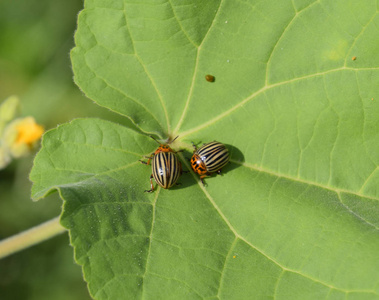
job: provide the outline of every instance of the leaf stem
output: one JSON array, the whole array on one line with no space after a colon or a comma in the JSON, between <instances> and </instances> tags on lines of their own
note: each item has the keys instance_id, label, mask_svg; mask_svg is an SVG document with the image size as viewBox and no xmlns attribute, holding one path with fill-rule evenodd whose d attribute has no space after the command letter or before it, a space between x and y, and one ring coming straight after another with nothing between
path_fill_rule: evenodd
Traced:
<instances>
[{"instance_id":1,"label":"leaf stem","mask_svg":"<svg viewBox=\"0 0 379 300\"><path fill-rule=\"evenodd\" d=\"M39 243L53 237L66 231L66 229L60 225L59 220L60 217L56 217L46 222L15 235L0 241L0 259L17 252Z\"/></svg>"}]
</instances>

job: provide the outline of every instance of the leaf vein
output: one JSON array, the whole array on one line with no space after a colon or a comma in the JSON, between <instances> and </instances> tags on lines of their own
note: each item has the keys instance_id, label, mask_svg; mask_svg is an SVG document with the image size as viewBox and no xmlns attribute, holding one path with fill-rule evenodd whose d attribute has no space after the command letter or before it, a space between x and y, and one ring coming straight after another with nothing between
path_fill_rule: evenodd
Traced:
<instances>
[{"instance_id":1,"label":"leaf vein","mask_svg":"<svg viewBox=\"0 0 379 300\"><path fill-rule=\"evenodd\" d=\"M379 230L379 227L370 222L361 216L359 215L348 207L347 204L344 203L341 197L341 193L339 191L337 194L340 202L349 212L362 221L367 224L373 227L377 230Z\"/></svg>"},{"instance_id":2,"label":"leaf vein","mask_svg":"<svg viewBox=\"0 0 379 300\"><path fill-rule=\"evenodd\" d=\"M158 274L150 271L147 273L157 277L168 280L172 280L178 282L182 284L186 287L188 288L188 290L192 291L200 298L198 299L203 299L203 297L193 288L186 282L184 281L182 281L176 278L172 278L164 276L160 274Z\"/></svg>"},{"instance_id":3,"label":"leaf vein","mask_svg":"<svg viewBox=\"0 0 379 300\"><path fill-rule=\"evenodd\" d=\"M144 299L145 294L145 278L148 271L149 261L149 260L151 256L151 249L153 234L154 227L155 223L156 211L156 205L159 193L160 193L161 189L159 188L156 192L153 203L152 204L152 221L151 230L149 236L149 246L147 250L146 263L145 271L142 277L143 282L142 283L142 294L141 298Z\"/></svg>"},{"instance_id":4,"label":"leaf vein","mask_svg":"<svg viewBox=\"0 0 379 300\"><path fill-rule=\"evenodd\" d=\"M261 172L293 181L299 182L310 185L315 186L338 193L338 192L342 192L354 195L368 199L379 201L379 198L374 197L362 194L361 193L348 190L329 186L315 182L303 179L285 174L283 174L270 170L268 170L258 166L244 162L242 162L231 159L230 161L233 163L238 164L253 170Z\"/></svg>"},{"instance_id":5,"label":"leaf vein","mask_svg":"<svg viewBox=\"0 0 379 300\"><path fill-rule=\"evenodd\" d=\"M337 72L349 70L379 70L379 68L359 68L341 67L339 68L333 69L326 71L304 76L291 79L286 81L280 82L266 86L264 86L260 89L244 99L226 111L196 127L183 132L180 134L182 138L188 135L192 134L201 130L215 123L234 112L236 110L242 107L246 103L247 103L259 95L263 93L268 90L281 86L295 82L321 76L332 73Z\"/></svg>"},{"instance_id":6,"label":"leaf vein","mask_svg":"<svg viewBox=\"0 0 379 300\"><path fill-rule=\"evenodd\" d=\"M167 241L162 240L155 237L153 237L154 240L160 242L178 249L195 250L193 251L204 250L209 251L222 257L226 256L224 255L226 254L218 252L213 249L208 248L204 247L193 248L189 247L185 247L177 245L174 244Z\"/></svg>"},{"instance_id":7,"label":"leaf vein","mask_svg":"<svg viewBox=\"0 0 379 300\"><path fill-rule=\"evenodd\" d=\"M95 76L101 80L108 86L114 90L125 96L127 98L141 107L150 115L151 115L153 119L157 121L157 123L161 125L163 127L161 123L151 111L141 102L136 99L135 99L129 95L128 96L125 92L114 86L105 79L97 74L94 69L92 69L90 65L87 62L87 67L92 71ZM106 107L112 111L116 112L116 113L124 115L121 112L113 110L112 108ZM140 62L142 67L144 68L144 67L141 62L142 61L138 61ZM97 105L103 106L103 105L97 102L99 104ZM136 55L137 59L139 58ZM130 118L129 116L125 115L126 116Z\"/></svg>"},{"instance_id":8,"label":"leaf vein","mask_svg":"<svg viewBox=\"0 0 379 300\"><path fill-rule=\"evenodd\" d=\"M223 265L223 269L221 270L221 274L220 278L219 283L217 294L217 297L220 298L220 291L221 293L224 277L226 265L231 254L238 240L238 239L236 236L235 239L231 245L230 244L230 248L226 256L225 255L225 260Z\"/></svg>"},{"instance_id":9,"label":"leaf vein","mask_svg":"<svg viewBox=\"0 0 379 300\"><path fill-rule=\"evenodd\" d=\"M135 56L141 65L149 79L157 94L159 100L162 106L166 120L167 124L167 130L169 134L170 132L170 124L167 109L159 90L155 82L151 76L141 58L138 54L136 47L135 48L134 43L133 41L133 45L135 52ZM129 25L127 21L128 18L126 13L126 9L124 9L124 12L126 25L131 37L132 37L132 33L129 27ZM155 116L151 113L153 116L153 118L157 120ZM130 38L134 41L136 39L132 38ZM158 121L159 125L161 123Z\"/></svg>"},{"instance_id":10,"label":"leaf vein","mask_svg":"<svg viewBox=\"0 0 379 300\"><path fill-rule=\"evenodd\" d=\"M348 59L351 55L351 52L353 48L356 44L356 43L359 38L365 31L368 27L369 24L371 23L378 13L378 11L376 11L370 19L365 26L362 26L362 30L361 31L355 38L348 51L345 59L344 66L346 67Z\"/></svg>"},{"instance_id":11,"label":"leaf vein","mask_svg":"<svg viewBox=\"0 0 379 300\"><path fill-rule=\"evenodd\" d=\"M269 256L262 250L255 246L239 234L226 217L216 203L212 197L201 183L193 172L190 172L197 181L200 188L206 197L214 207L220 216L224 221L228 227L233 233L235 236L243 241L253 249L254 249L269 260L284 270L290 272L297 274L303 277L319 283L330 288L344 292L348 291L353 292L359 292L372 293L376 294L376 292L372 290L348 290L341 288L336 287L332 285L317 279L313 278L313 277L299 271L290 269L284 266L273 258ZM234 163L240 164L249 168L258 170L260 168L255 168L251 165L247 165L246 163L237 162L232 160L230 161ZM276 173L268 172L276 176L285 177ZM184 160L183 161L188 168L189 168L188 162ZM315 185L320 186L319 184L307 182L306 183ZM305 182L304 181L296 178L296 182L297 181ZM328 187L323 187L326 189L333 190Z\"/></svg>"},{"instance_id":12,"label":"leaf vein","mask_svg":"<svg viewBox=\"0 0 379 300\"><path fill-rule=\"evenodd\" d=\"M198 45L196 45L194 41L190 38L188 34L184 29L180 21L177 16L173 5L171 1L172 0L167 0L167 1L171 8L171 10L175 19L177 22L181 30L184 34L190 43L193 44L197 49Z\"/></svg>"},{"instance_id":13,"label":"leaf vein","mask_svg":"<svg viewBox=\"0 0 379 300\"><path fill-rule=\"evenodd\" d=\"M140 157L144 156L144 154L137 153L130 151L125 150L120 148L107 147L107 146L91 144L87 143L88 142L82 143L67 141L66 141L63 143L61 144L68 145L87 146L88 146L95 149L101 149L110 150L115 152L119 152L129 154ZM55 141L59 141L61 140L57 140Z\"/></svg>"},{"instance_id":14,"label":"leaf vein","mask_svg":"<svg viewBox=\"0 0 379 300\"><path fill-rule=\"evenodd\" d=\"M282 271L278 277L275 285L273 296L273 297L275 300L277 296L278 297L277 291L278 293L278 287L281 280L283 276L286 271L287 270L282 269Z\"/></svg>"},{"instance_id":15,"label":"leaf vein","mask_svg":"<svg viewBox=\"0 0 379 300\"><path fill-rule=\"evenodd\" d=\"M200 51L208 35L211 30L212 26L218 15L220 10L221 4L223 2L220 2L219 6L212 22L201 43L197 48L196 60L195 65L194 72L192 78L191 86L189 92L184 108L182 114L174 131L175 133L179 131L188 110L189 104L192 97L193 92L198 68L199 62Z\"/></svg>"}]
</instances>

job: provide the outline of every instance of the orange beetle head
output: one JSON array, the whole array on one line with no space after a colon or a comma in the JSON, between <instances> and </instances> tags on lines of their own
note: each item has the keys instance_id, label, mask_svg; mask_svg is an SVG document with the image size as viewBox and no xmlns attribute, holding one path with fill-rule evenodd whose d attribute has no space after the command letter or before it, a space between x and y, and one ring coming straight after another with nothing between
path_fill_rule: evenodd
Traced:
<instances>
[{"instance_id":1,"label":"orange beetle head","mask_svg":"<svg viewBox=\"0 0 379 300\"><path fill-rule=\"evenodd\" d=\"M167 140L167 144L162 144L156 140L153 136L149 136L153 139L158 143L160 144L160 145L156 151L153 153L156 154L160 152L176 152L170 148L169 145L173 142L178 138L178 136L173 139L173 140L169 142Z\"/></svg>"}]
</instances>

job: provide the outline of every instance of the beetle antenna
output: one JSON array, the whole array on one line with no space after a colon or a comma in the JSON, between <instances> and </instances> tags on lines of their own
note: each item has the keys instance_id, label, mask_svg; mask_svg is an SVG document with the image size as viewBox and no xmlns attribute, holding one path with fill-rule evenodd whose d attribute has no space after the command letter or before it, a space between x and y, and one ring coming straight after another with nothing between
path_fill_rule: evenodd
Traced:
<instances>
[{"instance_id":1,"label":"beetle antenna","mask_svg":"<svg viewBox=\"0 0 379 300\"><path fill-rule=\"evenodd\" d=\"M157 142L158 144L162 144L157 140L151 135L150 134L150 138L151 138Z\"/></svg>"},{"instance_id":2,"label":"beetle antenna","mask_svg":"<svg viewBox=\"0 0 379 300\"><path fill-rule=\"evenodd\" d=\"M175 137L170 143L170 144L174 142L179 136L179 135Z\"/></svg>"}]
</instances>

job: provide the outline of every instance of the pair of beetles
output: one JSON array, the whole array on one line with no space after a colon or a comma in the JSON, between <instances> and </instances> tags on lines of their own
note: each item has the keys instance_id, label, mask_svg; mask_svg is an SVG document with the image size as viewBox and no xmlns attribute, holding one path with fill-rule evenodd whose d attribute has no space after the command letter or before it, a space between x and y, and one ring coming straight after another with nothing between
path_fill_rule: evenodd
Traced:
<instances>
[{"instance_id":1,"label":"pair of beetles","mask_svg":"<svg viewBox=\"0 0 379 300\"><path fill-rule=\"evenodd\" d=\"M175 185L182 172L182 167L176 153L182 151L175 151L170 148L169 144L175 141L177 137L167 144L161 144L154 138L150 136L153 139L160 145L156 151L149 156L147 162L142 161L140 162L149 165L152 159L152 172L150 179L151 189L144 192L153 192L154 188L152 180L154 178L157 183L163 188L167 189ZM223 143L213 141L215 142L206 143L198 149L193 143L194 151L191 161L191 166L194 172L199 174L201 182L204 184L204 178L212 173L217 172L220 174L221 169L228 163L230 158L228 150Z\"/></svg>"}]
</instances>

